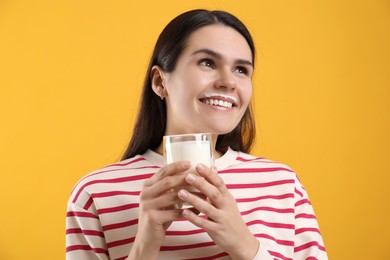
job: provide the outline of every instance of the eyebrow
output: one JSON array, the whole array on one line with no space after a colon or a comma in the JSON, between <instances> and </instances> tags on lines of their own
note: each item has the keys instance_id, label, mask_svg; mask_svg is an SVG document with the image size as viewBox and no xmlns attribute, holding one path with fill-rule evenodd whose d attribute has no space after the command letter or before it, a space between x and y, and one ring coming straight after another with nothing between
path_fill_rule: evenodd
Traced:
<instances>
[{"instance_id":1,"label":"eyebrow","mask_svg":"<svg viewBox=\"0 0 390 260\"><path fill-rule=\"evenodd\" d=\"M212 50L208 49L199 49L192 53L192 55L195 55L199 53L205 53L218 59L222 59L222 55ZM253 67L253 63L247 60L243 59L236 59L235 62L237 64L245 64L250 66Z\"/></svg>"}]
</instances>

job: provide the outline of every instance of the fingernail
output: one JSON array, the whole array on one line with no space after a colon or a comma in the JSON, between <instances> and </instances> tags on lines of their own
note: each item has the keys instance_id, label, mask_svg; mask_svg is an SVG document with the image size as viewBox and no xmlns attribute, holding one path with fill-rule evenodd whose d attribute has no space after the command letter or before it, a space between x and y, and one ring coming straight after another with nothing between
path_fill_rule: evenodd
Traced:
<instances>
[{"instance_id":1,"label":"fingernail","mask_svg":"<svg viewBox=\"0 0 390 260\"><path fill-rule=\"evenodd\" d=\"M180 190L178 194L179 198L184 199L184 200L188 198L188 192L184 190Z\"/></svg>"},{"instance_id":2,"label":"fingernail","mask_svg":"<svg viewBox=\"0 0 390 260\"><path fill-rule=\"evenodd\" d=\"M189 183L193 183L195 180L195 176L192 174L188 174L186 178L187 182Z\"/></svg>"},{"instance_id":3,"label":"fingernail","mask_svg":"<svg viewBox=\"0 0 390 260\"><path fill-rule=\"evenodd\" d=\"M189 161L183 161L182 164L183 167L186 168L190 168L191 166L191 162Z\"/></svg>"},{"instance_id":4,"label":"fingernail","mask_svg":"<svg viewBox=\"0 0 390 260\"><path fill-rule=\"evenodd\" d=\"M196 169L201 171L205 171L206 166L203 164L200 163L196 165Z\"/></svg>"}]
</instances>

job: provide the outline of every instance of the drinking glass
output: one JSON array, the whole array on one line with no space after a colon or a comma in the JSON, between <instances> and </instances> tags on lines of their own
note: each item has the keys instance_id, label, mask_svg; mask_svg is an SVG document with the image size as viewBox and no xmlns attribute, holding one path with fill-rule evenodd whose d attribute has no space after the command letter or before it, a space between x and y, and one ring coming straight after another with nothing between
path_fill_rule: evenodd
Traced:
<instances>
[{"instance_id":1,"label":"drinking glass","mask_svg":"<svg viewBox=\"0 0 390 260\"><path fill-rule=\"evenodd\" d=\"M196 133L192 134L174 135L163 136L163 151L165 164L169 164L178 161L183 161L183 160L191 162L192 167L191 172L196 174L194 167L199 163L201 163L208 167L212 168L214 165L214 161L212 143L212 134L208 133ZM204 199L204 196L197 189L190 187L186 187L185 189L194 194ZM184 204L183 207L188 207L188 204Z\"/></svg>"}]
</instances>

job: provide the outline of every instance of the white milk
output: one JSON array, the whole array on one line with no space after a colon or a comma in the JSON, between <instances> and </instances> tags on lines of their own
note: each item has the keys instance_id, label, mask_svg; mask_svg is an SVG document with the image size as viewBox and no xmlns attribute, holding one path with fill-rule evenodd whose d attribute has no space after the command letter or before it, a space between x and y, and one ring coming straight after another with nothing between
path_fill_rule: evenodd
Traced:
<instances>
[{"instance_id":1,"label":"white milk","mask_svg":"<svg viewBox=\"0 0 390 260\"><path fill-rule=\"evenodd\" d=\"M168 145L166 145L166 162L169 163L186 160L186 161L190 161L192 166L195 167L199 162L209 167L213 167L212 163L211 148L210 141L183 141L181 142L171 143Z\"/></svg>"},{"instance_id":2,"label":"white milk","mask_svg":"<svg viewBox=\"0 0 390 260\"><path fill-rule=\"evenodd\" d=\"M173 162L180 161L189 161L192 166L192 173L196 174L194 168L197 164L201 163L211 168L214 164L211 146L210 136L203 134L196 134L192 136L190 135L178 136L164 137L164 151L165 163L169 164ZM200 193L196 188L189 186L186 190L203 199L206 197ZM188 208L193 207L186 203L177 204L178 208ZM188 138L192 138L192 140L188 140ZM209 138L208 140L204 140L205 138Z\"/></svg>"}]
</instances>

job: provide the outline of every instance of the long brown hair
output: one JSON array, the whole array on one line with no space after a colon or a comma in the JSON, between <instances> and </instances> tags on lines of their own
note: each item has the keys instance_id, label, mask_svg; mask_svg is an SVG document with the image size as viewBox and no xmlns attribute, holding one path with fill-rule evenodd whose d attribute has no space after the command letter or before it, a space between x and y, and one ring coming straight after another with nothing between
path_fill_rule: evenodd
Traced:
<instances>
[{"instance_id":1,"label":"long brown hair","mask_svg":"<svg viewBox=\"0 0 390 260\"><path fill-rule=\"evenodd\" d=\"M251 36L245 25L237 18L228 12L222 11L211 11L200 9L185 12L173 19L164 29L159 36L154 49L145 77L138 116L133 130L133 134L129 144L122 158L123 160L133 157L138 154L143 154L148 149L154 150L161 144L166 128L166 110L165 101L163 101L156 95L152 89L151 80L151 71L153 66L157 65L166 72L172 72L175 68L176 63L185 46L187 40L192 32L206 25L221 24L231 27L241 34L246 40L252 52L252 62L254 65L255 55L255 47ZM224 153L230 146L233 150L249 152L253 143L255 135L255 125L251 106L249 105L240 122L231 132L218 136L216 146L216 150Z\"/></svg>"}]
</instances>

